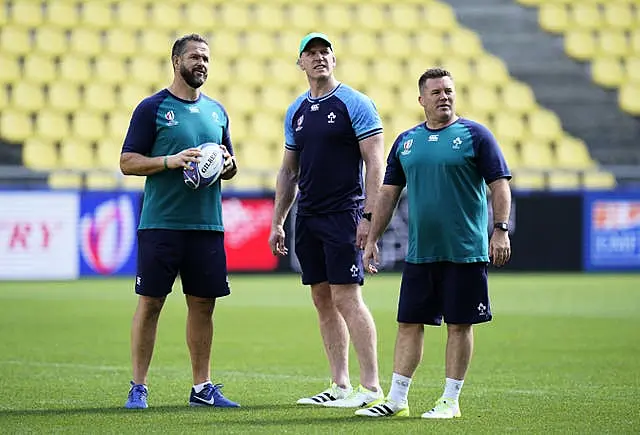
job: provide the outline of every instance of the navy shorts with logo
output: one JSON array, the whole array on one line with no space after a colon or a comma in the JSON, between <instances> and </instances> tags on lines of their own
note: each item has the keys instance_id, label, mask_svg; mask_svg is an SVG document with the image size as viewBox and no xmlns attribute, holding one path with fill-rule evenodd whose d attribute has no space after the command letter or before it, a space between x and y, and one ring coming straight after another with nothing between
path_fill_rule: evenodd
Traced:
<instances>
[{"instance_id":1,"label":"navy shorts with logo","mask_svg":"<svg viewBox=\"0 0 640 435\"><path fill-rule=\"evenodd\" d=\"M184 294L206 298L216 298L229 295L230 291L227 278L226 255L224 247L224 233L218 231L186 230L146 229L138 231L138 243L137 272L135 290L136 294L155 297L163 297L170 293L178 273L180 274Z\"/></svg>"},{"instance_id":2,"label":"navy shorts with logo","mask_svg":"<svg viewBox=\"0 0 640 435\"><path fill-rule=\"evenodd\" d=\"M365 282L362 264L362 252L356 245L356 231L361 215L361 210L349 210L324 215L304 216L296 215L295 230L295 251L301 266L303 284L310 285L327 281L331 284L350 284L357 283L361 285Z\"/></svg>"},{"instance_id":3,"label":"navy shorts with logo","mask_svg":"<svg viewBox=\"0 0 640 435\"><path fill-rule=\"evenodd\" d=\"M436 262L419 264L405 263L402 278L398 308L397 321L403 323L416 323L440 326L444 318L445 323L454 324L476 324L490 321L492 317L488 294L487 263L467 263Z\"/></svg>"}]
</instances>

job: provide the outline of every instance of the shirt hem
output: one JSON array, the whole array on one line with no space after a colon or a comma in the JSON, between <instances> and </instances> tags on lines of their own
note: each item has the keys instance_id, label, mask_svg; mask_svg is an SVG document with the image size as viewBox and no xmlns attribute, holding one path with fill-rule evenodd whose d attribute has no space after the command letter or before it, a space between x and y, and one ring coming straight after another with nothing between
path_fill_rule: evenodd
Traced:
<instances>
[{"instance_id":1,"label":"shirt hem","mask_svg":"<svg viewBox=\"0 0 640 435\"><path fill-rule=\"evenodd\" d=\"M175 230L200 230L213 231L224 232L224 227L219 225L184 225L161 224L157 225L139 225L138 230L156 229Z\"/></svg>"},{"instance_id":2,"label":"shirt hem","mask_svg":"<svg viewBox=\"0 0 640 435\"><path fill-rule=\"evenodd\" d=\"M407 263L418 264L440 262L465 263L476 263L481 262L488 263L489 261L488 256L462 257L463 258L455 257L446 257L437 257L415 258L406 257L405 260Z\"/></svg>"}]
</instances>

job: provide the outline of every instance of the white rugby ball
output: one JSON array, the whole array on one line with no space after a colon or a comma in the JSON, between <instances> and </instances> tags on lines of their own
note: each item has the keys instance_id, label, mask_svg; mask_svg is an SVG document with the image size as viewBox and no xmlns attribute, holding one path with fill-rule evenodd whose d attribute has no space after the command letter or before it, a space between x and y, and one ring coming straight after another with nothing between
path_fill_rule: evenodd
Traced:
<instances>
[{"instance_id":1,"label":"white rugby ball","mask_svg":"<svg viewBox=\"0 0 640 435\"><path fill-rule=\"evenodd\" d=\"M198 163L191 162L188 169L184 169L183 174L184 181L190 188L195 189L211 186L217 181L224 167L224 162L223 151L220 145L215 143L206 143L196 147L202 152Z\"/></svg>"}]
</instances>

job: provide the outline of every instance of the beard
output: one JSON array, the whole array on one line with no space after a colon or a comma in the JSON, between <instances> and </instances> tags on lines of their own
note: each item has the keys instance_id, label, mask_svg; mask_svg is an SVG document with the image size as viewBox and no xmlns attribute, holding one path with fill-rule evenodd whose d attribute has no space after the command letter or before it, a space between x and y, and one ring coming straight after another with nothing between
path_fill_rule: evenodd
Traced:
<instances>
[{"instance_id":1,"label":"beard","mask_svg":"<svg viewBox=\"0 0 640 435\"><path fill-rule=\"evenodd\" d=\"M187 84L192 88L197 89L203 85L209 75L205 72L201 77L196 76L194 72L189 70L183 65L181 65L180 70L180 74Z\"/></svg>"}]
</instances>

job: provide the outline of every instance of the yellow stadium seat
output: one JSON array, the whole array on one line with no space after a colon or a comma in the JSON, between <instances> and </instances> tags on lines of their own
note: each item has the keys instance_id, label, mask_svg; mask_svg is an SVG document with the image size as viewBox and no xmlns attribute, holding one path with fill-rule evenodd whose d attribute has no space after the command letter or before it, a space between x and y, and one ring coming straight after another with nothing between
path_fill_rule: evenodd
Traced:
<instances>
[{"instance_id":1,"label":"yellow stadium seat","mask_svg":"<svg viewBox=\"0 0 640 435\"><path fill-rule=\"evenodd\" d=\"M77 190L82 188L82 176L80 173L67 171L54 171L49 174L48 178L48 182L49 186L53 189L70 189Z\"/></svg>"},{"instance_id":2,"label":"yellow stadium seat","mask_svg":"<svg viewBox=\"0 0 640 435\"><path fill-rule=\"evenodd\" d=\"M344 49L346 55L367 59L378 57L378 47L375 34L362 32L353 32L348 35Z\"/></svg>"},{"instance_id":3,"label":"yellow stadium seat","mask_svg":"<svg viewBox=\"0 0 640 435\"><path fill-rule=\"evenodd\" d=\"M301 35L302 34L309 29L308 28L316 19L319 14L319 10L316 4L298 3L292 3L286 6L286 13L285 18L287 23L287 27L293 27L300 30Z\"/></svg>"},{"instance_id":4,"label":"yellow stadium seat","mask_svg":"<svg viewBox=\"0 0 640 435\"><path fill-rule=\"evenodd\" d=\"M604 4L604 26L611 28L615 28L628 30L633 29L636 24L634 20L633 8L631 6L631 2L611 2Z\"/></svg>"},{"instance_id":5,"label":"yellow stadium seat","mask_svg":"<svg viewBox=\"0 0 640 435\"><path fill-rule=\"evenodd\" d=\"M350 30L354 24L354 20L350 6L346 4L326 2L326 3L321 4L320 23L319 24L324 28L331 28L333 33Z\"/></svg>"},{"instance_id":6,"label":"yellow stadium seat","mask_svg":"<svg viewBox=\"0 0 640 435\"><path fill-rule=\"evenodd\" d=\"M0 115L0 137L10 142L21 142L33 135L33 129L31 115L28 113L16 110L4 110Z\"/></svg>"},{"instance_id":7,"label":"yellow stadium seat","mask_svg":"<svg viewBox=\"0 0 640 435\"><path fill-rule=\"evenodd\" d=\"M501 96L504 106L509 110L518 113L528 113L536 109L536 104L535 95L529 86L523 83L513 80L512 80L503 85L501 91Z\"/></svg>"},{"instance_id":8,"label":"yellow stadium seat","mask_svg":"<svg viewBox=\"0 0 640 435\"><path fill-rule=\"evenodd\" d=\"M81 170L94 169L95 167L95 160L93 150L90 144L80 139L66 139L61 141L60 150L60 168L65 169Z\"/></svg>"},{"instance_id":9,"label":"yellow stadium seat","mask_svg":"<svg viewBox=\"0 0 640 435\"><path fill-rule=\"evenodd\" d=\"M138 42L141 53L144 57L166 58L170 58L172 45L174 41L173 36L168 31L149 28L140 33ZM212 54L217 55L212 49Z\"/></svg>"},{"instance_id":10,"label":"yellow stadium seat","mask_svg":"<svg viewBox=\"0 0 640 435\"><path fill-rule=\"evenodd\" d=\"M84 85L83 104L83 109L87 109L91 111L102 113L110 112L116 108L116 98L114 86L108 84L97 82L92 82Z\"/></svg>"},{"instance_id":11,"label":"yellow stadium seat","mask_svg":"<svg viewBox=\"0 0 640 435\"><path fill-rule=\"evenodd\" d=\"M278 114L282 118L287 107L292 103L293 99L287 89L281 86L266 86L261 89L259 100L259 106L265 110L268 110L269 112Z\"/></svg>"},{"instance_id":12,"label":"yellow stadium seat","mask_svg":"<svg viewBox=\"0 0 640 435\"><path fill-rule=\"evenodd\" d=\"M57 73L55 59L45 56L31 55L33 56L26 56L24 60L23 71L23 78L34 83L43 84L49 83L55 80Z\"/></svg>"},{"instance_id":13,"label":"yellow stadium seat","mask_svg":"<svg viewBox=\"0 0 640 435\"><path fill-rule=\"evenodd\" d=\"M52 108L64 112L72 112L79 109L81 103L79 87L73 82L61 81L57 81L49 85L48 96L48 105Z\"/></svg>"},{"instance_id":14,"label":"yellow stadium seat","mask_svg":"<svg viewBox=\"0 0 640 435\"><path fill-rule=\"evenodd\" d=\"M383 84L384 82L386 88L399 85L405 86L407 78L402 65L400 62L391 62L387 59L379 59L371 62L371 66L372 76L374 80L373 83L378 83ZM411 78L417 82L417 77L414 79L410 75ZM377 88L383 86L373 86Z\"/></svg>"},{"instance_id":15,"label":"yellow stadium seat","mask_svg":"<svg viewBox=\"0 0 640 435\"><path fill-rule=\"evenodd\" d=\"M402 60L410 58L414 53L412 46L411 36L402 32L384 32L379 37L380 48L386 58L398 59L397 61L391 62L385 62L399 64Z\"/></svg>"},{"instance_id":16,"label":"yellow stadium seat","mask_svg":"<svg viewBox=\"0 0 640 435\"><path fill-rule=\"evenodd\" d=\"M127 30L113 27L105 32L106 54L110 54L123 57L132 56L137 53L137 38L134 30Z\"/></svg>"},{"instance_id":17,"label":"yellow stadium seat","mask_svg":"<svg viewBox=\"0 0 640 435\"><path fill-rule=\"evenodd\" d=\"M455 56L445 59L442 66L448 71L450 72L452 76L457 87L463 86L472 83L475 78L475 75L468 60L455 58ZM427 67L426 69L431 67Z\"/></svg>"},{"instance_id":18,"label":"yellow stadium seat","mask_svg":"<svg viewBox=\"0 0 640 435\"><path fill-rule=\"evenodd\" d=\"M218 18L220 22L225 23L225 26L229 28L229 30L244 30L250 28L251 20L249 8L244 4L237 2L228 2L220 5Z\"/></svg>"},{"instance_id":19,"label":"yellow stadium seat","mask_svg":"<svg viewBox=\"0 0 640 435\"><path fill-rule=\"evenodd\" d=\"M293 83L303 80L303 73L298 68L293 60L282 57L273 57L275 58L268 59L265 66L266 80L276 86L289 86ZM222 75L230 80L231 78L225 74ZM222 68L226 70L229 68Z\"/></svg>"},{"instance_id":20,"label":"yellow stadium seat","mask_svg":"<svg viewBox=\"0 0 640 435\"><path fill-rule=\"evenodd\" d=\"M288 25L285 16L284 11L281 5L277 3L265 2L260 2L255 4L253 12L253 18L254 26L257 28L270 31L276 31Z\"/></svg>"},{"instance_id":21,"label":"yellow stadium seat","mask_svg":"<svg viewBox=\"0 0 640 435\"><path fill-rule=\"evenodd\" d=\"M507 67L504 62L496 56L490 54L486 54L475 58L475 69L477 77L484 83L498 85L502 85L508 81L510 76Z\"/></svg>"},{"instance_id":22,"label":"yellow stadium seat","mask_svg":"<svg viewBox=\"0 0 640 435\"><path fill-rule=\"evenodd\" d=\"M535 140L546 141L550 141L562 137L563 131L560 120L555 113L546 109L541 108L528 114L528 125L530 134Z\"/></svg>"},{"instance_id":23,"label":"yellow stadium seat","mask_svg":"<svg viewBox=\"0 0 640 435\"><path fill-rule=\"evenodd\" d=\"M51 55L55 56L65 54L68 52L67 36L64 29L60 29L56 27L46 26L40 26L35 32L35 46L36 50L47 55Z\"/></svg>"},{"instance_id":24,"label":"yellow stadium seat","mask_svg":"<svg viewBox=\"0 0 640 435\"><path fill-rule=\"evenodd\" d=\"M555 159L551 147L549 143L530 141L522 141L520 146L522 166L528 168L541 169L545 170L552 169L555 165Z\"/></svg>"},{"instance_id":25,"label":"yellow stadium seat","mask_svg":"<svg viewBox=\"0 0 640 435\"><path fill-rule=\"evenodd\" d=\"M556 34L562 34L569 26L569 20L567 8L565 3L555 3L543 3L540 7L538 17L538 23L542 29L548 32Z\"/></svg>"},{"instance_id":26,"label":"yellow stadium seat","mask_svg":"<svg viewBox=\"0 0 640 435\"><path fill-rule=\"evenodd\" d=\"M126 190L135 191L139 191L143 190L145 185L146 177L140 176L123 176L121 180L121 186Z\"/></svg>"},{"instance_id":27,"label":"yellow stadium seat","mask_svg":"<svg viewBox=\"0 0 640 435\"><path fill-rule=\"evenodd\" d=\"M265 73L266 67L264 60L248 57L241 57L236 59L233 71L233 75L234 79L243 84L253 86L263 84L263 74Z\"/></svg>"},{"instance_id":28,"label":"yellow stadium seat","mask_svg":"<svg viewBox=\"0 0 640 435\"><path fill-rule=\"evenodd\" d=\"M11 22L15 23L15 24L27 27L36 27L42 24L43 20L43 7L41 2L23 1L17 1L12 3L11 18L12 16Z\"/></svg>"},{"instance_id":29,"label":"yellow stadium seat","mask_svg":"<svg viewBox=\"0 0 640 435\"><path fill-rule=\"evenodd\" d=\"M117 7L115 21L115 25L117 28L142 29L146 28L149 23L148 4L142 2L121 0L117 3Z\"/></svg>"},{"instance_id":30,"label":"yellow stadium seat","mask_svg":"<svg viewBox=\"0 0 640 435\"><path fill-rule=\"evenodd\" d=\"M59 65L59 73L58 75L60 79L79 84L83 84L94 78L93 77L90 65L90 60L86 57L73 54L68 54L61 57Z\"/></svg>"},{"instance_id":31,"label":"yellow stadium seat","mask_svg":"<svg viewBox=\"0 0 640 435\"><path fill-rule=\"evenodd\" d=\"M257 96L254 89L244 84L232 84L227 89L225 98L221 100L231 115L232 119L236 116L241 116L256 110Z\"/></svg>"},{"instance_id":32,"label":"yellow stadium seat","mask_svg":"<svg viewBox=\"0 0 640 435\"><path fill-rule=\"evenodd\" d=\"M113 25L112 6L110 2L90 1L88 0L81 3L80 23L88 28L95 29L107 29Z\"/></svg>"},{"instance_id":33,"label":"yellow stadium seat","mask_svg":"<svg viewBox=\"0 0 640 435\"><path fill-rule=\"evenodd\" d=\"M108 115L106 136L110 138L115 141L116 139L122 145L128 129L131 119L132 111L127 112L121 111L114 111Z\"/></svg>"},{"instance_id":34,"label":"yellow stadium seat","mask_svg":"<svg viewBox=\"0 0 640 435\"><path fill-rule=\"evenodd\" d=\"M604 55L597 57L592 61L591 68L591 74L594 82L606 88L617 88L624 82L625 78L625 72L624 74L622 63L618 57L611 57Z\"/></svg>"},{"instance_id":35,"label":"yellow stadium seat","mask_svg":"<svg viewBox=\"0 0 640 435\"><path fill-rule=\"evenodd\" d=\"M296 57L297 59L298 51L297 53L299 43L302 36L306 30L302 31L293 31L289 29L282 29L277 34L276 42L279 50L282 55L282 58L295 61ZM339 41L334 38L333 35L329 35L332 40L334 51L341 53L342 51L342 46Z\"/></svg>"},{"instance_id":36,"label":"yellow stadium seat","mask_svg":"<svg viewBox=\"0 0 640 435\"><path fill-rule=\"evenodd\" d=\"M189 28L188 33L203 33L211 29L212 23L216 23L216 18L213 5L208 4L205 2L187 2L184 6L185 22L189 23Z\"/></svg>"},{"instance_id":37,"label":"yellow stadium seat","mask_svg":"<svg viewBox=\"0 0 640 435\"><path fill-rule=\"evenodd\" d=\"M9 99L7 94L7 90L4 86L0 86L0 108L4 108L8 106L9 104Z\"/></svg>"},{"instance_id":38,"label":"yellow stadium seat","mask_svg":"<svg viewBox=\"0 0 640 435\"><path fill-rule=\"evenodd\" d=\"M277 54L276 39L275 35L269 32L257 31L254 31L245 33L243 40L242 48L241 52L248 56L256 58L270 58Z\"/></svg>"},{"instance_id":39,"label":"yellow stadium seat","mask_svg":"<svg viewBox=\"0 0 640 435\"><path fill-rule=\"evenodd\" d=\"M23 81L15 83L12 87L12 107L18 110L31 111L37 111L44 107L45 101L43 88L40 84Z\"/></svg>"},{"instance_id":40,"label":"yellow stadium seat","mask_svg":"<svg viewBox=\"0 0 640 435\"><path fill-rule=\"evenodd\" d=\"M337 63L336 70L336 76L346 83L348 83L355 88L359 88L368 84L370 80L368 76L370 71L369 63L362 59L354 57L345 57Z\"/></svg>"},{"instance_id":41,"label":"yellow stadium seat","mask_svg":"<svg viewBox=\"0 0 640 435\"><path fill-rule=\"evenodd\" d=\"M354 25L359 29L366 29L369 31L378 31L386 28L388 20L384 9L383 8L384 5L380 5L373 3L363 2L359 2L355 5L354 16L355 20Z\"/></svg>"},{"instance_id":42,"label":"yellow stadium seat","mask_svg":"<svg viewBox=\"0 0 640 435\"><path fill-rule=\"evenodd\" d=\"M621 108L625 111L635 116L640 116L640 84L636 83L628 83L621 86L618 96L618 101Z\"/></svg>"},{"instance_id":43,"label":"yellow stadium seat","mask_svg":"<svg viewBox=\"0 0 640 435\"><path fill-rule=\"evenodd\" d=\"M583 174L583 188L591 190L607 190L615 188L617 183L615 177L609 172L595 170L585 171Z\"/></svg>"},{"instance_id":44,"label":"yellow stadium seat","mask_svg":"<svg viewBox=\"0 0 640 435\"><path fill-rule=\"evenodd\" d=\"M85 174L85 187L90 190L105 191L114 190L118 188L119 184L119 177L116 171L102 171L98 170L96 171L90 171Z\"/></svg>"},{"instance_id":45,"label":"yellow stadium seat","mask_svg":"<svg viewBox=\"0 0 640 435\"><path fill-rule=\"evenodd\" d=\"M5 7L0 7L0 25L4 26L7 22L7 8L5 4Z\"/></svg>"},{"instance_id":46,"label":"yellow stadium seat","mask_svg":"<svg viewBox=\"0 0 640 435\"><path fill-rule=\"evenodd\" d=\"M608 56L627 56L630 52L629 45L624 31L618 30L608 30L602 29L598 35L598 46L597 50L600 54Z\"/></svg>"},{"instance_id":47,"label":"yellow stadium seat","mask_svg":"<svg viewBox=\"0 0 640 435\"><path fill-rule=\"evenodd\" d=\"M494 114L494 132L498 140L515 141L523 139L526 134L525 125L521 115L504 111L502 111Z\"/></svg>"},{"instance_id":48,"label":"yellow stadium seat","mask_svg":"<svg viewBox=\"0 0 640 435\"><path fill-rule=\"evenodd\" d=\"M18 57L12 54L7 53L0 51L0 65L3 65L0 69L0 83L4 83L9 84L19 80L21 77L20 61Z\"/></svg>"},{"instance_id":49,"label":"yellow stadium seat","mask_svg":"<svg viewBox=\"0 0 640 435\"><path fill-rule=\"evenodd\" d=\"M448 39L448 44L451 55L460 56L471 59L475 58L481 55L483 51L482 43L478 35L473 31L463 28L459 28L449 34Z\"/></svg>"},{"instance_id":50,"label":"yellow stadium seat","mask_svg":"<svg viewBox=\"0 0 640 435\"><path fill-rule=\"evenodd\" d=\"M149 23L151 27L160 30L174 32L182 28L184 24L184 17L182 7L182 5L174 2L151 2L149 10Z\"/></svg>"},{"instance_id":51,"label":"yellow stadium seat","mask_svg":"<svg viewBox=\"0 0 640 435\"><path fill-rule=\"evenodd\" d=\"M116 57L100 56L95 59L94 66L98 81L110 84L118 84L127 80L128 76L126 69L125 62L121 59Z\"/></svg>"},{"instance_id":52,"label":"yellow stadium seat","mask_svg":"<svg viewBox=\"0 0 640 435\"><path fill-rule=\"evenodd\" d=\"M629 36L630 38L630 45L632 53L636 55L640 55L640 30L636 29L636 30L630 32ZM640 16L638 20L639 22L640 20ZM638 14L640 15L640 11Z\"/></svg>"},{"instance_id":53,"label":"yellow stadium seat","mask_svg":"<svg viewBox=\"0 0 640 435\"><path fill-rule=\"evenodd\" d=\"M521 166L520 157L516 147L513 142L505 141L500 141L499 144L501 150L509 168L512 171L517 168Z\"/></svg>"},{"instance_id":54,"label":"yellow stadium seat","mask_svg":"<svg viewBox=\"0 0 640 435\"><path fill-rule=\"evenodd\" d=\"M547 179L548 187L552 190L574 190L580 188L580 180L577 172L569 171L565 171L556 170L549 172Z\"/></svg>"},{"instance_id":55,"label":"yellow stadium seat","mask_svg":"<svg viewBox=\"0 0 640 435\"><path fill-rule=\"evenodd\" d=\"M431 2L426 4L426 19L425 24L427 28L445 31L449 31L458 26L455 14L451 6L443 2Z\"/></svg>"},{"instance_id":56,"label":"yellow stadium seat","mask_svg":"<svg viewBox=\"0 0 640 435\"><path fill-rule=\"evenodd\" d=\"M66 113L55 110L49 109L47 110L42 110L37 113L35 125L35 133L38 138L45 139L51 141L57 141L68 137L70 129L69 126L69 121Z\"/></svg>"},{"instance_id":57,"label":"yellow stadium seat","mask_svg":"<svg viewBox=\"0 0 640 435\"><path fill-rule=\"evenodd\" d=\"M635 56L630 56L624 59L624 81L629 81L635 83L640 83L640 54Z\"/></svg>"},{"instance_id":58,"label":"yellow stadium seat","mask_svg":"<svg viewBox=\"0 0 640 435\"><path fill-rule=\"evenodd\" d=\"M71 32L70 41L70 47L71 51L77 54L89 56L96 56L102 53L102 45L100 33L92 29L81 27L74 27Z\"/></svg>"},{"instance_id":59,"label":"yellow stadium seat","mask_svg":"<svg viewBox=\"0 0 640 435\"><path fill-rule=\"evenodd\" d=\"M594 167L595 164L590 155L587 147L583 141L565 135L564 137L556 140L555 143L556 144L555 151L557 167L571 169L582 169Z\"/></svg>"},{"instance_id":60,"label":"yellow stadium seat","mask_svg":"<svg viewBox=\"0 0 640 435\"><path fill-rule=\"evenodd\" d=\"M471 87L469 90L468 102L464 103L471 106L474 110L492 113L496 112L501 105L495 88L482 86L483 87Z\"/></svg>"},{"instance_id":61,"label":"yellow stadium seat","mask_svg":"<svg viewBox=\"0 0 640 435\"><path fill-rule=\"evenodd\" d=\"M225 58L238 56L241 52L240 43L240 39L238 35L232 31L219 31L214 32L209 42L211 52L213 58L221 57Z\"/></svg>"},{"instance_id":62,"label":"yellow stadium seat","mask_svg":"<svg viewBox=\"0 0 640 435\"><path fill-rule=\"evenodd\" d=\"M259 111L251 115L249 123L249 127L252 135L267 143L281 142L283 138L283 128L279 116L263 111Z\"/></svg>"},{"instance_id":63,"label":"yellow stadium seat","mask_svg":"<svg viewBox=\"0 0 640 435\"><path fill-rule=\"evenodd\" d=\"M416 4L404 4L400 3L398 4L394 4L393 7L389 8L389 20L392 27L401 30L410 31L420 29L421 25L420 12Z\"/></svg>"},{"instance_id":64,"label":"yellow stadium seat","mask_svg":"<svg viewBox=\"0 0 640 435\"><path fill-rule=\"evenodd\" d=\"M136 56L131 59L128 66L129 68L128 73L129 81L141 85L149 85L157 83L167 83L167 78L163 76L165 71L162 67L162 64L157 58L144 56Z\"/></svg>"},{"instance_id":65,"label":"yellow stadium seat","mask_svg":"<svg viewBox=\"0 0 640 435\"><path fill-rule=\"evenodd\" d=\"M443 58L445 46L442 35L430 29L422 30L415 35L416 51L422 55L428 56L431 60ZM452 56L446 56L447 61L454 59ZM450 71L454 74L456 72Z\"/></svg>"},{"instance_id":66,"label":"yellow stadium seat","mask_svg":"<svg viewBox=\"0 0 640 435\"><path fill-rule=\"evenodd\" d=\"M129 113L133 112L133 109L145 98L152 94L148 87L133 83L125 83L120 86L116 93L117 97L117 102L115 107L120 111L123 110Z\"/></svg>"},{"instance_id":67,"label":"yellow stadium seat","mask_svg":"<svg viewBox=\"0 0 640 435\"><path fill-rule=\"evenodd\" d=\"M471 108L461 110L457 110L458 114L463 117L471 120L481 124L487 127L487 128L491 127L492 122L488 113L481 111L475 110Z\"/></svg>"},{"instance_id":68,"label":"yellow stadium seat","mask_svg":"<svg viewBox=\"0 0 640 435\"><path fill-rule=\"evenodd\" d=\"M49 1L47 4L47 16L46 20L49 24L67 29L70 29L76 26L79 20L79 9L77 4L73 2L59 1Z\"/></svg>"},{"instance_id":69,"label":"yellow stadium seat","mask_svg":"<svg viewBox=\"0 0 640 435\"><path fill-rule=\"evenodd\" d=\"M570 16L572 24L572 27L582 28L591 30L600 28L603 20L598 5L594 3L576 2L571 2L571 12Z\"/></svg>"},{"instance_id":70,"label":"yellow stadium seat","mask_svg":"<svg viewBox=\"0 0 640 435\"><path fill-rule=\"evenodd\" d=\"M387 86L372 86L371 88L366 90L366 94L372 99L378 111L381 116L390 116L397 112L398 105L397 96L393 89Z\"/></svg>"},{"instance_id":71,"label":"yellow stadium seat","mask_svg":"<svg viewBox=\"0 0 640 435\"><path fill-rule=\"evenodd\" d=\"M122 142L112 138L100 140L96 144L96 162L97 168L119 171L119 163L122 146Z\"/></svg>"},{"instance_id":72,"label":"yellow stadium seat","mask_svg":"<svg viewBox=\"0 0 640 435\"><path fill-rule=\"evenodd\" d=\"M49 171L55 169L59 166L59 160L57 151L53 142L46 141L39 138L32 138L27 139L23 144L22 153L22 162L24 166L30 169L40 171Z\"/></svg>"},{"instance_id":73,"label":"yellow stadium seat","mask_svg":"<svg viewBox=\"0 0 640 435\"><path fill-rule=\"evenodd\" d=\"M514 184L517 189L522 190L541 190L545 189L545 177L543 172L537 171L528 171L520 169L514 174L512 184Z\"/></svg>"},{"instance_id":74,"label":"yellow stadium seat","mask_svg":"<svg viewBox=\"0 0 640 435\"><path fill-rule=\"evenodd\" d=\"M28 28L12 25L4 25L0 30L0 53L23 55L31 52L31 42Z\"/></svg>"},{"instance_id":75,"label":"yellow stadium seat","mask_svg":"<svg viewBox=\"0 0 640 435\"><path fill-rule=\"evenodd\" d=\"M572 58L583 61L591 59L596 51L595 39L591 31L585 30L570 30L565 34L564 45L566 53Z\"/></svg>"},{"instance_id":76,"label":"yellow stadium seat","mask_svg":"<svg viewBox=\"0 0 640 435\"><path fill-rule=\"evenodd\" d=\"M79 139L79 140L94 141L101 139L105 136L105 123L102 115L85 111L79 111L73 115L72 128L73 135Z\"/></svg>"}]
</instances>

